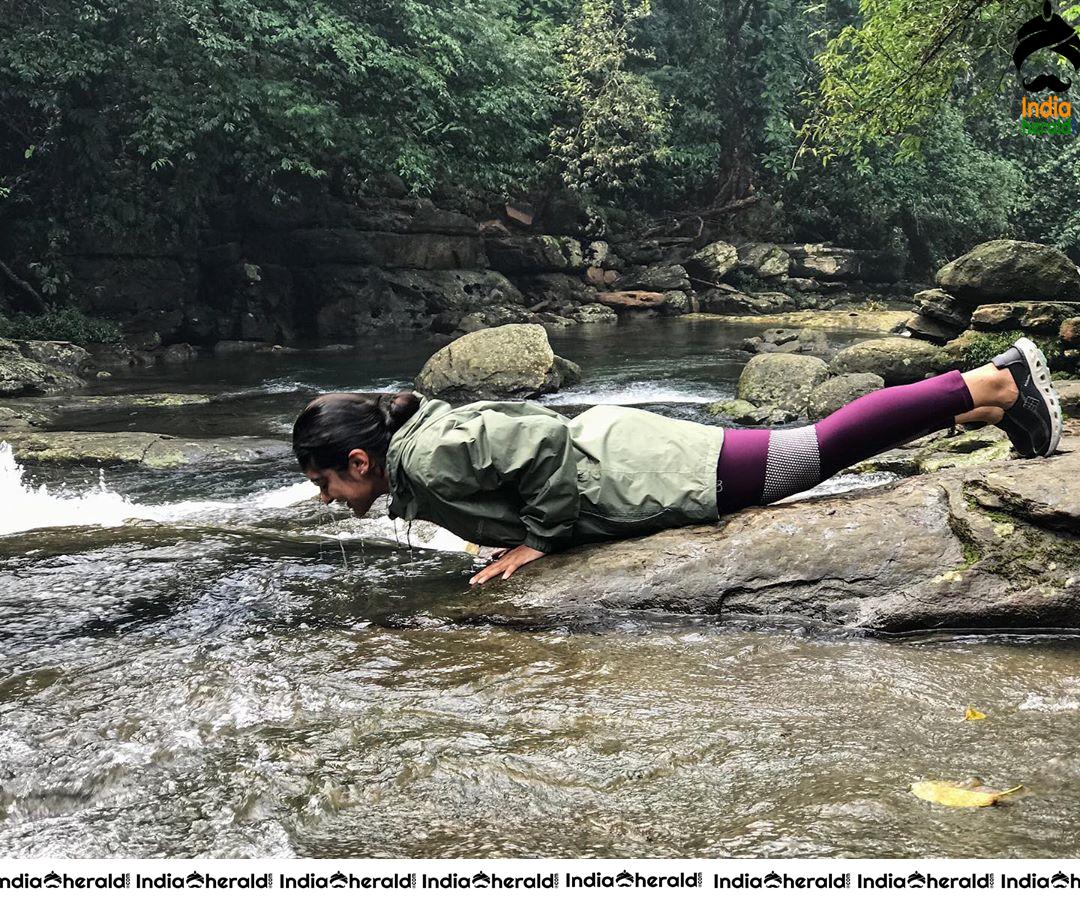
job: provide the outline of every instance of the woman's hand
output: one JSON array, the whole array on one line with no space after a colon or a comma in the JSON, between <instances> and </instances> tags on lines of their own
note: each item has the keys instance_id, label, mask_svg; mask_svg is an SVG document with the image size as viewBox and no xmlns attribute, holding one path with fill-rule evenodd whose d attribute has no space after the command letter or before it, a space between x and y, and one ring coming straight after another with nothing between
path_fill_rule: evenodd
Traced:
<instances>
[{"instance_id":1,"label":"woman's hand","mask_svg":"<svg viewBox=\"0 0 1080 900\"><path fill-rule=\"evenodd\" d=\"M511 574L519 568L547 554L522 544L512 549L500 551L492 562L472 577L469 582L470 585L481 584L501 573L503 580L509 578Z\"/></svg>"}]
</instances>

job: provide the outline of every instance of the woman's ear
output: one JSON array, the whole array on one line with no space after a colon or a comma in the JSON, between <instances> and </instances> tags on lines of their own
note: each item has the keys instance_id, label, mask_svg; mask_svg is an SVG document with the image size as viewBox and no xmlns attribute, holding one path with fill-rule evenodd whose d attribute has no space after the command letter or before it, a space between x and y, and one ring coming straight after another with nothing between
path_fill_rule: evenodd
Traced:
<instances>
[{"instance_id":1,"label":"woman's ear","mask_svg":"<svg viewBox=\"0 0 1080 900\"><path fill-rule=\"evenodd\" d=\"M366 476L372 472L372 463L371 459L365 450L357 448L350 451L348 458L348 469L350 474L358 476Z\"/></svg>"}]
</instances>

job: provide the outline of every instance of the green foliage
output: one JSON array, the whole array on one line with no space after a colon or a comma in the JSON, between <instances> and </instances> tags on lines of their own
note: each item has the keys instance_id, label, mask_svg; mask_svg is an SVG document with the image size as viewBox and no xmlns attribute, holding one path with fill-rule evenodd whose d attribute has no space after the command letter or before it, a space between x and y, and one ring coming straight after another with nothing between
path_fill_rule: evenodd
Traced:
<instances>
[{"instance_id":1,"label":"green foliage","mask_svg":"<svg viewBox=\"0 0 1080 900\"><path fill-rule=\"evenodd\" d=\"M959 361L965 369L978 367L987 363L995 356L1005 351L1020 337L1027 337L1033 341L1045 355L1048 363L1051 367L1063 365L1066 359L1063 354L1064 346L1058 338L1030 334L1017 330L1002 332L977 332L965 341L958 353Z\"/></svg>"},{"instance_id":2,"label":"green foliage","mask_svg":"<svg viewBox=\"0 0 1080 900\"><path fill-rule=\"evenodd\" d=\"M639 185L646 162L660 158L667 127L666 112L651 81L630 69L629 33L634 24L650 15L648 0L626 7L621 0L582 0L580 16L557 31L557 48L559 56L558 81L553 91L557 99L557 114L550 134L551 165L565 187L601 196L622 194L627 187Z\"/></svg>"},{"instance_id":3,"label":"green foliage","mask_svg":"<svg viewBox=\"0 0 1080 900\"><path fill-rule=\"evenodd\" d=\"M23 340L47 340L68 341L79 344L90 343L109 343L121 341L123 335L117 324L108 320L90 317L76 308L68 306L52 306L45 313L33 316L20 314L9 318L0 315L0 337Z\"/></svg>"}]
</instances>

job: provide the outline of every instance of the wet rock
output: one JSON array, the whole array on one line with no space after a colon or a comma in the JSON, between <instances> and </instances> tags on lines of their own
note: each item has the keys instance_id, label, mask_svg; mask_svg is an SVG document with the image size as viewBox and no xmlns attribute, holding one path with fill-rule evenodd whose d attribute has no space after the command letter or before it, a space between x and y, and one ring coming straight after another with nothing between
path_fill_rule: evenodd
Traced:
<instances>
[{"instance_id":1,"label":"wet rock","mask_svg":"<svg viewBox=\"0 0 1080 900\"><path fill-rule=\"evenodd\" d=\"M976 330L987 331L1002 331L1020 329L1029 332L1057 335L1066 320L1080 312L1080 303L1024 301L1017 302L981 305L974 310L971 317L971 327Z\"/></svg>"},{"instance_id":2,"label":"wet rock","mask_svg":"<svg viewBox=\"0 0 1080 900\"><path fill-rule=\"evenodd\" d=\"M17 396L50 394L78 388L84 384L83 380L65 366L70 364L81 368L81 362L90 358L86 351L69 344L70 352L57 348L64 346L59 342L13 341L0 339L0 396ZM49 362L51 358L64 366Z\"/></svg>"},{"instance_id":3,"label":"wet rock","mask_svg":"<svg viewBox=\"0 0 1080 900\"><path fill-rule=\"evenodd\" d=\"M581 305L574 313L574 317L578 322L583 324L604 323L614 323L618 321L618 316L614 309L599 303Z\"/></svg>"},{"instance_id":4,"label":"wet rock","mask_svg":"<svg viewBox=\"0 0 1080 900\"><path fill-rule=\"evenodd\" d=\"M1059 329L1059 336L1063 343L1070 346L1080 346L1080 317L1070 317L1061 322Z\"/></svg>"},{"instance_id":5,"label":"wet rock","mask_svg":"<svg viewBox=\"0 0 1080 900\"><path fill-rule=\"evenodd\" d=\"M787 276L791 265L791 258L789 254L776 244L757 242L741 244L738 248L739 268L751 272L760 278L765 279Z\"/></svg>"},{"instance_id":6,"label":"wet rock","mask_svg":"<svg viewBox=\"0 0 1080 900\"><path fill-rule=\"evenodd\" d=\"M288 457L292 450L287 442L260 438L222 438L211 440L196 440L142 432L57 432L7 432L0 435L0 441L11 444L16 460L22 463L95 466L136 465L154 469L169 469L192 465L209 465L230 462L245 462Z\"/></svg>"},{"instance_id":7,"label":"wet rock","mask_svg":"<svg viewBox=\"0 0 1080 900\"><path fill-rule=\"evenodd\" d=\"M953 368L952 360L942 348L921 340L899 337L887 337L858 343L842 350L832 359L830 370L834 375L871 372L880 375L888 386L919 381L928 375L935 375Z\"/></svg>"},{"instance_id":8,"label":"wet rock","mask_svg":"<svg viewBox=\"0 0 1080 900\"><path fill-rule=\"evenodd\" d=\"M719 523L669 530L637 538L577 547L539 560L519 572L502 588L509 601L580 615L594 609L661 609L729 617L766 624L812 622L886 632L933 628L1080 627L1080 511L1070 486L1080 482L1080 433L1074 430L1060 453L1049 459L992 461L968 469L948 469L842 495L783 501L726 516Z\"/></svg>"},{"instance_id":9,"label":"wet rock","mask_svg":"<svg viewBox=\"0 0 1080 900\"><path fill-rule=\"evenodd\" d=\"M706 246L688 258L685 265L686 270L704 279L714 282L720 281L740 263L739 251L732 245L723 241L716 241Z\"/></svg>"},{"instance_id":10,"label":"wet rock","mask_svg":"<svg viewBox=\"0 0 1080 900\"><path fill-rule=\"evenodd\" d=\"M416 380L417 391L447 400L520 399L536 397L575 383L579 369L553 354L544 328L539 325L505 325L464 335L437 351L425 364Z\"/></svg>"},{"instance_id":11,"label":"wet rock","mask_svg":"<svg viewBox=\"0 0 1080 900\"><path fill-rule=\"evenodd\" d=\"M820 420L853 400L884 387L884 379L879 375L868 373L851 373L827 378L813 388L809 395L806 410L808 418L813 421Z\"/></svg>"},{"instance_id":12,"label":"wet rock","mask_svg":"<svg viewBox=\"0 0 1080 900\"><path fill-rule=\"evenodd\" d=\"M759 405L772 405L785 410L800 412L806 410L812 390L828 377L829 367L824 361L815 357L780 352L757 355L748 362L740 376L735 397Z\"/></svg>"},{"instance_id":13,"label":"wet rock","mask_svg":"<svg viewBox=\"0 0 1080 900\"><path fill-rule=\"evenodd\" d=\"M981 244L939 270L936 276L937 285L959 299L986 302L1000 300L1080 300L1080 270L1064 253L1053 247L1035 243L1010 240L995 240Z\"/></svg>"}]
</instances>

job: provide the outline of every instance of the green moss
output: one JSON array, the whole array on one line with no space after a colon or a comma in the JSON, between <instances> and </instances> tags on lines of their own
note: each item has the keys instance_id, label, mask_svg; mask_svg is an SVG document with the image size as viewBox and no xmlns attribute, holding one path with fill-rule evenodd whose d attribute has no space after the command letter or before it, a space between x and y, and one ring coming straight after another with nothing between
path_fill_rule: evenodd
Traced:
<instances>
[{"instance_id":1,"label":"green moss","mask_svg":"<svg viewBox=\"0 0 1080 900\"><path fill-rule=\"evenodd\" d=\"M1029 337L1044 354L1051 368L1065 365L1064 347L1061 341L1054 337L1030 335L1018 330L1001 332L978 332L958 350L958 360L966 368L973 368L983 365L993 357L1005 351L1017 340L1022 337Z\"/></svg>"},{"instance_id":2,"label":"green moss","mask_svg":"<svg viewBox=\"0 0 1080 900\"><path fill-rule=\"evenodd\" d=\"M68 306L53 306L43 314L33 316L21 314L8 318L0 314L0 337L21 340L45 340L68 341L78 344L91 343L111 343L120 341L123 336L116 322L88 316L76 308Z\"/></svg>"}]
</instances>

